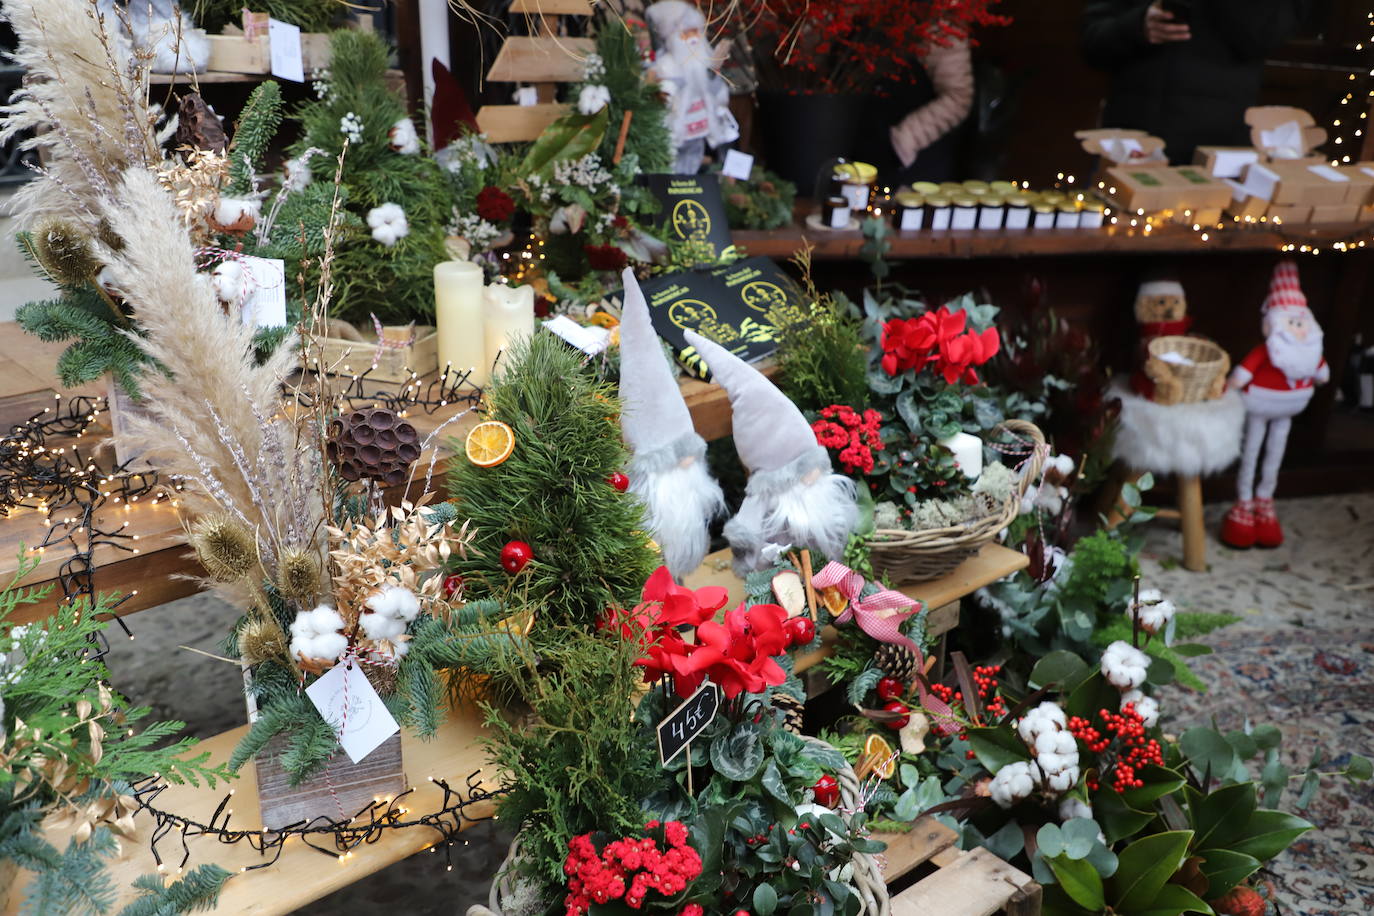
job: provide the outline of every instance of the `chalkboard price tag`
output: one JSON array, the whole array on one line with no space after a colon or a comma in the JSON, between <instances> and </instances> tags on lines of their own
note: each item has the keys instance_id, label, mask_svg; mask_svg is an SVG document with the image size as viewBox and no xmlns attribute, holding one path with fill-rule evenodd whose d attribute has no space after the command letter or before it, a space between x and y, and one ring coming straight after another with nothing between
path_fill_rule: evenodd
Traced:
<instances>
[{"instance_id":1,"label":"chalkboard price tag","mask_svg":"<svg viewBox=\"0 0 1374 916\"><path fill-rule=\"evenodd\" d=\"M682 703L657 726L657 735L661 762L665 765L679 754L698 735L707 727L714 718L720 703L719 688L708 680L693 695Z\"/></svg>"}]
</instances>

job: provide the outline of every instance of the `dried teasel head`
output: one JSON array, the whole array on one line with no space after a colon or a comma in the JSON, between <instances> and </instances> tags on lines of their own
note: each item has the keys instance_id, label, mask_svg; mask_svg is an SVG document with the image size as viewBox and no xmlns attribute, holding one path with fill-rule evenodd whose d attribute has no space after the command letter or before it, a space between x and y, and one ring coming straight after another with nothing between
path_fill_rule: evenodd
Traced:
<instances>
[{"instance_id":1,"label":"dried teasel head","mask_svg":"<svg viewBox=\"0 0 1374 916\"><path fill-rule=\"evenodd\" d=\"M240 523L225 515L214 515L198 519L191 529L189 541L202 565L211 579L221 582L234 582L253 574L258 566L258 553L252 534Z\"/></svg>"},{"instance_id":2,"label":"dried teasel head","mask_svg":"<svg viewBox=\"0 0 1374 916\"><path fill-rule=\"evenodd\" d=\"M60 286L79 286L89 281L98 271L100 266L93 257L88 240L83 234L69 223L56 219L46 221L37 227L32 236L34 254L43 268Z\"/></svg>"},{"instance_id":3,"label":"dried teasel head","mask_svg":"<svg viewBox=\"0 0 1374 916\"><path fill-rule=\"evenodd\" d=\"M281 659L289 656L289 645L283 629L273 621L262 619L254 619L246 623L239 633L238 642L239 656L244 663L254 665L270 659Z\"/></svg>"},{"instance_id":4,"label":"dried teasel head","mask_svg":"<svg viewBox=\"0 0 1374 916\"><path fill-rule=\"evenodd\" d=\"M313 605L321 589L321 567L319 559L316 553L290 549L283 553L280 564L277 588L284 597L303 606Z\"/></svg>"}]
</instances>

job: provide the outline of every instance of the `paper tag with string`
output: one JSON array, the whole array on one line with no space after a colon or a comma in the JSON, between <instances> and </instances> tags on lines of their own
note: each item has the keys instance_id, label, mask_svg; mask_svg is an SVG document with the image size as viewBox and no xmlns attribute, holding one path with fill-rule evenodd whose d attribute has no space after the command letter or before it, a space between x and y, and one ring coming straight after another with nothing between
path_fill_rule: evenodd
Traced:
<instances>
[{"instance_id":1,"label":"paper tag with string","mask_svg":"<svg viewBox=\"0 0 1374 916\"><path fill-rule=\"evenodd\" d=\"M352 762L357 764L399 730L398 724L362 670L362 663L353 658L334 666L304 691L320 714L335 730L341 746Z\"/></svg>"},{"instance_id":2,"label":"paper tag with string","mask_svg":"<svg viewBox=\"0 0 1374 916\"><path fill-rule=\"evenodd\" d=\"M252 256L242 256L240 260L245 274L241 313L243 323L257 327L279 327L287 324L285 267L283 259L271 259Z\"/></svg>"}]
</instances>

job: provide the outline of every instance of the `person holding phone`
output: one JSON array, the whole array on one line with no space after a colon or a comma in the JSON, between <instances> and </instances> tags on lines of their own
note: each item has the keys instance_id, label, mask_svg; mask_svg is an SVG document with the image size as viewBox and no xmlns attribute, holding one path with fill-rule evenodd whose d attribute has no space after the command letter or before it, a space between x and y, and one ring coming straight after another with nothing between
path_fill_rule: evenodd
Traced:
<instances>
[{"instance_id":1,"label":"person holding phone","mask_svg":"<svg viewBox=\"0 0 1374 916\"><path fill-rule=\"evenodd\" d=\"M1165 140L1165 152L1172 163L1189 163L1198 145L1249 145L1249 133L1244 121L1244 110L1258 103L1264 59L1292 35L1309 5L1305 0L1086 0L1082 17L1082 48L1088 63L1109 73L1110 84L1102 115L1102 126L1141 129Z\"/></svg>"}]
</instances>

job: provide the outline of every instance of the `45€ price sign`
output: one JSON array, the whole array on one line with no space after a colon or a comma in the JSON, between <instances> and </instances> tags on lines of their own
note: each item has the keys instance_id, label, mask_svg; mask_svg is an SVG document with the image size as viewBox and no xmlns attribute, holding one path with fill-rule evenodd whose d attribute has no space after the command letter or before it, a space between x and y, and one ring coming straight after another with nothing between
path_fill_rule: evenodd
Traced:
<instances>
[{"instance_id":1,"label":"45\u20ac price sign","mask_svg":"<svg viewBox=\"0 0 1374 916\"><path fill-rule=\"evenodd\" d=\"M661 763L665 765L685 749L688 753L688 791L692 794L692 771L690 763L690 742L705 729L714 718L719 706L720 698L718 686L708 681L657 725L657 736Z\"/></svg>"}]
</instances>

